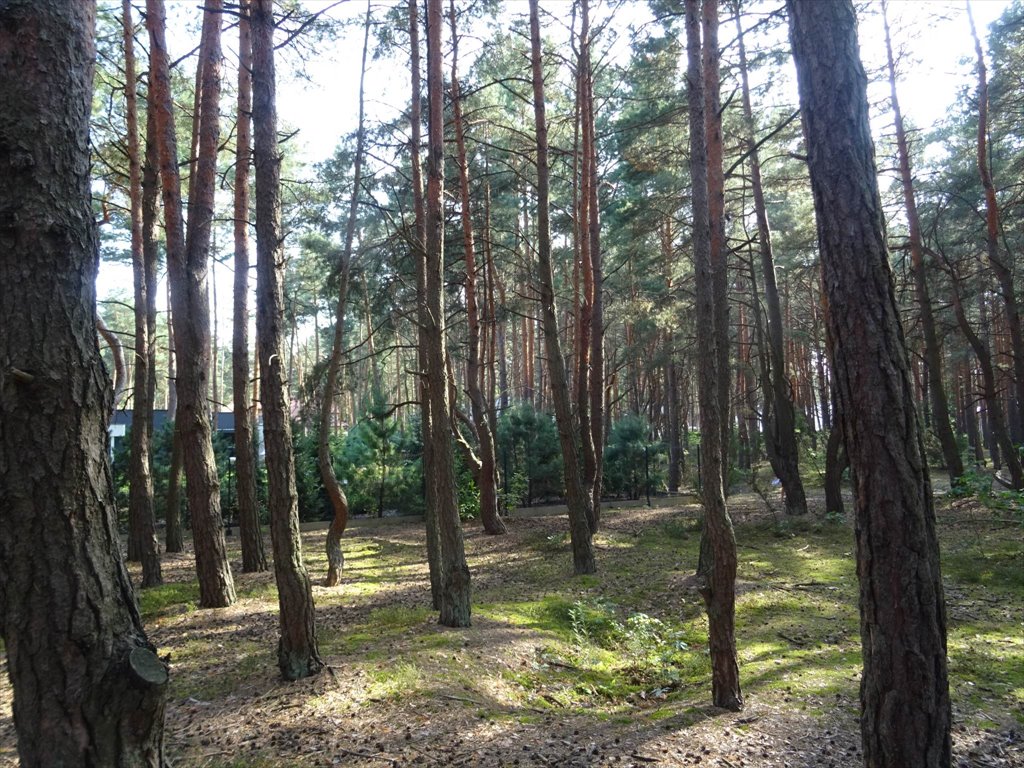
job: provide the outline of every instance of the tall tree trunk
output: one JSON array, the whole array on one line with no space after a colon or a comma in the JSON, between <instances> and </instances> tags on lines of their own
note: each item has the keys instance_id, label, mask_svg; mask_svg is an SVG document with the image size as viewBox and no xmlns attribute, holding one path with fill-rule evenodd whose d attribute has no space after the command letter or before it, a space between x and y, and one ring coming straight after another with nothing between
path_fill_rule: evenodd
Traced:
<instances>
[{"instance_id":1,"label":"tall tree trunk","mask_svg":"<svg viewBox=\"0 0 1024 768\"><path fill-rule=\"evenodd\" d=\"M690 170L692 190L694 268L696 279L696 320L698 327L714 330L698 334L700 423L701 427L701 487L704 505L704 518L698 574L709 621L709 643L712 667L712 696L714 705L735 711L742 708L743 700L740 688L735 637L735 581L737 562L735 538L726 506L723 484L722 421L726 414L722 412L718 377L721 358L717 346L720 340L715 323L716 314L715 269L711 256L710 206L708 183L708 149L706 138L704 79L702 75L700 0L686 0L687 76L690 140Z\"/></svg>"},{"instance_id":2,"label":"tall tree trunk","mask_svg":"<svg viewBox=\"0 0 1024 768\"><path fill-rule=\"evenodd\" d=\"M603 479L603 451L605 439L605 382L604 341L603 264L600 239L601 223L600 219L598 161L594 97L594 80L591 42L588 36L584 65L585 69L583 121L588 128L584 135L584 167L589 176L587 192L589 199L587 218L592 285L590 326L589 437L580 435L583 446L593 445L593 468L585 472L584 487L592 488L593 508L590 521L592 534L598 530L600 523L600 507ZM583 5L586 11L589 2L584 0Z\"/></svg>"},{"instance_id":3,"label":"tall tree trunk","mask_svg":"<svg viewBox=\"0 0 1024 768\"><path fill-rule=\"evenodd\" d=\"M251 122L252 102L252 38L248 0L242 0L239 10L239 61L233 234L234 238L233 332L232 337L232 385L235 428L235 478L243 573L267 571L268 566L260 524L256 485L256 459L253 447L253 426L250 418L249 399L249 343L248 334L249 316L248 301L250 258L249 247L250 173L252 146Z\"/></svg>"},{"instance_id":4,"label":"tall tree trunk","mask_svg":"<svg viewBox=\"0 0 1024 768\"><path fill-rule=\"evenodd\" d=\"M577 442L577 431L571 409L565 362L560 347L551 255L549 208L549 174L547 128L542 64L538 0L530 0L530 20L533 88L537 152L537 231L538 285L546 354L551 382L551 394L561 446L575 574L595 573L596 569L590 524L592 516L592 495L584 488Z\"/></svg>"},{"instance_id":5,"label":"tall tree trunk","mask_svg":"<svg viewBox=\"0 0 1024 768\"><path fill-rule=\"evenodd\" d=\"M764 382L766 414L764 420L765 446L772 469L780 481L786 498L786 513L798 515L807 513L806 497L799 471L799 450L796 437L793 395L786 373L786 363L784 351L784 327L775 267L770 226L768 219L755 132L755 124L751 101L746 53L740 14L736 13L736 21L747 151L749 155L752 192L758 231L757 235L768 320L767 324L768 356L761 370L768 372Z\"/></svg>"},{"instance_id":6,"label":"tall tree trunk","mask_svg":"<svg viewBox=\"0 0 1024 768\"><path fill-rule=\"evenodd\" d=\"M458 41L454 0L450 0L450 17L452 45L451 94L459 171L461 213L465 266L465 288L468 329L468 347L466 368L467 390L470 402L473 424L479 446L480 469L477 475L480 503L481 523L488 534L505 534L507 530L498 510L496 454L494 435L482 389L480 314L477 298L475 245L470 206L469 171L458 75Z\"/></svg>"},{"instance_id":7,"label":"tall tree trunk","mask_svg":"<svg viewBox=\"0 0 1024 768\"><path fill-rule=\"evenodd\" d=\"M717 389L721 417L719 425L721 431L720 448L722 455L721 468L725 494L728 494L731 396L731 361L729 349L728 256L725 227L723 151L718 38L719 21L718 12L718 0L702 0L701 16L703 35L702 56L703 92L705 103L704 113L707 161L707 188L709 211L710 242L714 304L713 331L716 337L716 353L718 358Z\"/></svg>"},{"instance_id":8,"label":"tall tree trunk","mask_svg":"<svg viewBox=\"0 0 1024 768\"><path fill-rule=\"evenodd\" d=\"M143 231L143 185L138 124L137 95L134 47L134 27L130 0L123 0L122 5L125 68L127 149L129 164L129 186L132 258L134 283L135 353L134 386L129 495L129 556L133 550L143 567L143 588L162 584L159 549L155 533L154 493L150 454L152 434L154 384L152 347L155 341L150 324L150 309L155 310L155 297L151 295L150 277Z\"/></svg>"},{"instance_id":9,"label":"tall tree trunk","mask_svg":"<svg viewBox=\"0 0 1024 768\"><path fill-rule=\"evenodd\" d=\"M421 130L421 107L422 95L420 71L420 44L417 0L408 0L410 47L411 101L410 112L410 157L415 227L414 240L412 249L416 266L418 339L417 352L418 369L417 390L421 416L422 464L423 468L433 465L433 424L430 403L425 386L427 363L425 329L427 323L426 286L427 259L426 254L426 220L420 151L422 141ZM440 550L440 540L435 507L427 503L425 510L426 542L433 608L440 610L443 574Z\"/></svg>"},{"instance_id":10,"label":"tall tree trunk","mask_svg":"<svg viewBox=\"0 0 1024 768\"><path fill-rule=\"evenodd\" d=\"M200 607L223 607L235 601L234 584L226 552L220 506L219 482L213 453L206 393L210 332L207 275L219 135L220 55L221 0L209 0L204 13L204 37L209 42L200 52L200 66L203 71L199 148L196 175L190 184L188 239L184 232L167 47L165 39L166 15L163 0L147 0L146 24L149 30L151 56L150 109L155 109L164 203L169 276L175 331L177 369L176 389L178 400L176 420L187 483L200 592Z\"/></svg>"},{"instance_id":11,"label":"tall tree trunk","mask_svg":"<svg viewBox=\"0 0 1024 768\"><path fill-rule=\"evenodd\" d=\"M365 22L359 93L358 128L353 173L353 185L350 200L344 247L338 267L339 283L334 333L321 406L318 440L318 461L322 481L332 506L333 518L327 535L326 546L328 562L328 572L325 578L325 586L332 587L338 584L344 565L344 556L341 547L341 538L347 526L349 510L348 500L336 476L330 451L330 418L337 393L344 349L344 327L354 235L357 220L365 137L364 120L364 90L366 63L371 16L368 2ZM368 327L366 332L372 335L372 329Z\"/></svg>"},{"instance_id":12,"label":"tall tree trunk","mask_svg":"<svg viewBox=\"0 0 1024 768\"><path fill-rule=\"evenodd\" d=\"M471 621L470 574L466 560L457 500L449 396L447 383L444 299L444 211L443 206L444 160L443 63L442 53L443 11L442 0L427 0L428 95L428 181L425 217L425 314L421 340L426 356L424 388L430 411L429 459L423 470L427 478L426 500L435 517L438 531L441 579L439 621L443 626L468 627Z\"/></svg>"},{"instance_id":13,"label":"tall tree trunk","mask_svg":"<svg viewBox=\"0 0 1024 768\"><path fill-rule=\"evenodd\" d=\"M802 117L817 218L823 284L827 292L829 336L834 342L832 367L841 427L855 480L856 532L862 639L861 727L865 765L875 768L945 768L951 764L950 711L946 656L946 621L931 487L886 245L869 120L865 73L860 60L853 0L822 3L787 0L792 45L797 67Z\"/></svg>"},{"instance_id":14,"label":"tall tree trunk","mask_svg":"<svg viewBox=\"0 0 1024 768\"><path fill-rule=\"evenodd\" d=\"M580 168L578 214L578 224L576 230L579 272L582 279L576 338L576 416L578 420L583 491L591 496L588 523L592 534L598 529L593 500L597 463L596 447L593 438L590 395L593 318L595 291L590 223L595 213L592 206L597 196L591 194L594 178L591 172L594 125L588 103L590 92L590 29L588 0L580 0L581 22L579 52L577 64L577 100L582 140L579 150L581 162L576 163Z\"/></svg>"},{"instance_id":15,"label":"tall tree trunk","mask_svg":"<svg viewBox=\"0 0 1024 768\"><path fill-rule=\"evenodd\" d=\"M295 680L319 673L323 666L317 647L311 585L303 562L298 516L298 504L286 382L284 378L282 332L284 321L283 269L284 264L280 185L280 153L277 135L276 90L273 38L273 0L254 0L251 4L253 110L257 256L257 344L261 375L261 402L263 410L270 524L275 576L279 597L279 624L278 665L284 680Z\"/></svg>"},{"instance_id":16,"label":"tall tree trunk","mask_svg":"<svg viewBox=\"0 0 1024 768\"><path fill-rule=\"evenodd\" d=\"M914 191L908 143L896 86L896 76L886 2L882 2L882 7L889 79L904 202L907 218L912 270L924 341L929 394L935 432L939 440L951 484L955 485L963 473L962 458L952 429L942 370L942 356L928 286L920 224Z\"/></svg>"},{"instance_id":17,"label":"tall tree trunk","mask_svg":"<svg viewBox=\"0 0 1024 768\"><path fill-rule=\"evenodd\" d=\"M985 196L986 240L986 255L989 266L997 279L1006 314L1006 319L1010 332L1014 378L1013 395L1018 403L1014 410L1019 414L1024 414L1024 336L1022 332L1020 312L1015 289L1012 267L1008 261L1009 255L1000 252L999 244L1000 224L1000 214L988 154L988 91L987 70L981 45L975 26L971 6L968 0L967 9L971 32L975 45L978 73L978 108L977 165ZM1024 425L1019 422L1010 425L1010 431L1019 439L1024 437Z\"/></svg>"},{"instance_id":18,"label":"tall tree trunk","mask_svg":"<svg viewBox=\"0 0 1024 768\"><path fill-rule=\"evenodd\" d=\"M20 765L26 768L92 765L163 766L162 735L168 671L145 636L129 577L121 558L107 449L111 397L97 343L95 291L98 239L91 209L89 126L94 56L95 3L14 0L0 7L0 102L6 106L0 125L0 325L0 494L0 627L5 641Z\"/></svg>"}]
</instances>

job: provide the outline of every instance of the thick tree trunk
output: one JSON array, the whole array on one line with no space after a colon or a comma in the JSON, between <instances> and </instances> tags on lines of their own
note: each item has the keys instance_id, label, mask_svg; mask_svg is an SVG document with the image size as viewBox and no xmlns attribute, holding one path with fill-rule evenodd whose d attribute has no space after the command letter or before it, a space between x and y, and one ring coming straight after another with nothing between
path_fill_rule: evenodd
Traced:
<instances>
[{"instance_id":1,"label":"thick tree trunk","mask_svg":"<svg viewBox=\"0 0 1024 768\"><path fill-rule=\"evenodd\" d=\"M774 255L761 174L760 160L756 142L754 117L751 103L747 62L740 14L736 13L736 21L747 150L749 154L752 193L758 229L758 241L767 317L768 357L763 366L767 373L765 380L765 416L764 420L765 446L769 461L784 490L787 513L799 515L807 512L806 498L798 466L799 451L795 431L795 418L791 388L787 379L784 350L783 321L775 268Z\"/></svg>"},{"instance_id":2,"label":"thick tree trunk","mask_svg":"<svg viewBox=\"0 0 1024 768\"><path fill-rule=\"evenodd\" d=\"M896 73L887 14L887 5L884 1L882 5L889 79L904 202L907 218L912 270L925 347L928 389L935 433L939 440L951 484L955 485L964 472L958 446L952 429L946 392L942 374L942 355L932 307L925 268L924 251L914 190L908 143L896 86Z\"/></svg>"},{"instance_id":3,"label":"thick tree trunk","mask_svg":"<svg viewBox=\"0 0 1024 768\"><path fill-rule=\"evenodd\" d=\"M239 53L233 236L234 240L233 328L232 341L232 385L235 426L235 475L238 517L243 573L266 571L268 567L260 523L256 484L256 459L253 447L253 429L249 406L249 343L248 334L249 316L248 301L250 258L248 233L250 202L249 183L251 162L252 62L252 39L248 0L242 0L239 11Z\"/></svg>"},{"instance_id":4,"label":"thick tree trunk","mask_svg":"<svg viewBox=\"0 0 1024 768\"><path fill-rule=\"evenodd\" d=\"M119 545L107 449L111 399L95 332L95 287L98 241L91 208L89 126L93 76L95 4L17 0L0 5L0 103L6 106L0 122L0 334L0 548L0 619L14 694L13 709L20 763L25 768L60 766L163 766L162 733L168 672L145 635Z\"/></svg>"},{"instance_id":5,"label":"thick tree trunk","mask_svg":"<svg viewBox=\"0 0 1024 768\"><path fill-rule=\"evenodd\" d=\"M562 454L575 574L596 573L590 522L592 518L592 495L584 488L577 441L577 429L571 410L568 378L559 338L551 252L549 212L549 175L547 129L541 49L538 0L530 0L530 17L532 68L537 154L537 229L538 287L547 361L551 379L551 391Z\"/></svg>"},{"instance_id":6,"label":"thick tree trunk","mask_svg":"<svg viewBox=\"0 0 1024 768\"><path fill-rule=\"evenodd\" d=\"M862 642L861 726L865 765L875 768L946 768L951 764L950 713L946 656L946 621L932 495L903 335L885 243L884 228L869 121L865 74L859 56L855 11L851 0L824 3L787 0L818 230L824 287L827 291L829 335L833 342L833 371L840 422L855 481L856 530Z\"/></svg>"},{"instance_id":7,"label":"thick tree trunk","mask_svg":"<svg viewBox=\"0 0 1024 768\"><path fill-rule=\"evenodd\" d=\"M129 492L129 556L134 552L143 566L143 588L162 584L159 550L155 532L154 490L150 456L155 378L153 368L155 357L153 350L155 338L150 322L151 313L155 313L155 299L150 272L155 270L155 264L148 263L143 228L143 185L141 155L139 138L134 43L134 28L130 0L122 0L122 11L125 65L127 150L129 165L129 186L132 258L134 283L135 353L134 386Z\"/></svg>"},{"instance_id":8,"label":"thick tree trunk","mask_svg":"<svg viewBox=\"0 0 1024 768\"><path fill-rule=\"evenodd\" d=\"M690 169L692 192L694 264L697 296L696 319L698 327L715 330L698 334L698 353L701 362L698 382L701 424L701 482L704 507L704 520L698 576L709 619L709 643L712 666L712 697L714 705L735 711L742 708L743 700L740 688L735 637L735 579L737 567L736 545L731 521L726 507L723 484L722 421L726 414L722 413L718 378L720 361L716 320L715 266L712 262L705 111L706 103L702 73L699 0L686 0L687 75L690 139Z\"/></svg>"},{"instance_id":9,"label":"thick tree trunk","mask_svg":"<svg viewBox=\"0 0 1024 768\"><path fill-rule=\"evenodd\" d=\"M310 581L303 563L287 389L284 373L282 334L284 319L283 273L284 258L281 219L280 173L281 158L277 136L276 89L273 36L273 0L251 0L254 151L257 248L257 345L259 357L268 489L268 502L275 577L279 595L279 624L278 665L284 680L295 680L319 673L323 666L316 644L314 609Z\"/></svg>"},{"instance_id":10,"label":"thick tree trunk","mask_svg":"<svg viewBox=\"0 0 1024 768\"><path fill-rule=\"evenodd\" d=\"M330 451L330 418L336 397L343 361L345 321L354 235L357 221L365 137L364 118L364 91L366 64L371 16L368 2L365 24L359 91L358 128L353 173L353 185L350 199L344 246L338 269L339 290L335 318L335 327L322 400L318 436L318 463L322 481L332 506L333 516L326 540L328 570L324 585L330 587L337 585L344 567L344 556L341 547L341 539L348 523L349 507L347 497L336 476ZM368 324L367 331L370 336L372 359L372 329Z\"/></svg>"},{"instance_id":11,"label":"thick tree trunk","mask_svg":"<svg viewBox=\"0 0 1024 768\"><path fill-rule=\"evenodd\" d=\"M481 521L485 532L495 535L507 533L507 529L500 516L498 506L496 456L494 434L484 397L482 384L480 314L477 298L475 245L470 206L469 171L457 67L458 61L458 41L454 0L450 2L450 17L452 44L451 95L456 138L465 267L465 288L468 329L468 345L466 369L467 390L470 402L473 424L479 446L480 471L475 475L479 491Z\"/></svg>"},{"instance_id":12,"label":"thick tree trunk","mask_svg":"<svg viewBox=\"0 0 1024 768\"><path fill-rule=\"evenodd\" d=\"M429 464L424 465L427 504L435 517L438 534L441 578L439 620L443 626L468 627L471 621L470 574L466 560L457 500L446 357L444 298L444 211L443 206L444 160L443 64L442 55L443 9L442 0L427 0L428 96L428 182L425 217L425 314L421 340L426 359L424 382L425 397L429 402L431 423L429 441Z\"/></svg>"},{"instance_id":13,"label":"thick tree trunk","mask_svg":"<svg viewBox=\"0 0 1024 768\"><path fill-rule=\"evenodd\" d=\"M410 127L410 157L415 227L413 249L416 268L418 337L417 356L419 371L417 386L421 417L421 431L423 450L422 467L432 466L434 461L432 453L434 443L432 437L434 427L430 401L425 386L427 363L425 329L428 320L426 300L426 219L420 153L421 141L421 106L422 94L420 72L420 50L417 0L409 0L410 66L411 86ZM440 548L440 538L434 504L427 503L425 510L426 544L431 586L432 606L440 611L443 575Z\"/></svg>"},{"instance_id":14,"label":"thick tree trunk","mask_svg":"<svg viewBox=\"0 0 1024 768\"><path fill-rule=\"evenodd\" d=\"M176 421L186 478L202 607L220 607L232 604L235 598L233 579L227 557L220 506L219 483L212 447L206 380L209 367L210 328L207 280L219 130L221 0L209 0L204 13L204 37L208 43L200 52L200 66L203 71L200 130L196 175L190 183L188 240L184 234L168 56L165 38L166 16L163 0L147 0L146 20L151 44L150 108L155 110L164 202L169 278L175 329L177 372L176 387L178 402Z\"/></svg>"}]
</instances>

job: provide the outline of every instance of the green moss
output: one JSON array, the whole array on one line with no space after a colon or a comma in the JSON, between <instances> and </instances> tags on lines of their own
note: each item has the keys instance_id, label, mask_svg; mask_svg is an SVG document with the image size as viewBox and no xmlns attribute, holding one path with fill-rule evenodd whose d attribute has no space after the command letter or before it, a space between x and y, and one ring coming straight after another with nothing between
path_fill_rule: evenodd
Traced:
<instances>
[{"instance_id":1,"label":"green moss","mask_svg":"<svg viewBox=\"0 0 1024 768\"><path fill-rule=\"evenodd\" d=\"M140 610L144 619L150 620L173 614L186 613L196 610L199 599L198 583L193 581L186 582L171 582L155 587L147 588L139 591Z\"/></svg>"}]
</instances>

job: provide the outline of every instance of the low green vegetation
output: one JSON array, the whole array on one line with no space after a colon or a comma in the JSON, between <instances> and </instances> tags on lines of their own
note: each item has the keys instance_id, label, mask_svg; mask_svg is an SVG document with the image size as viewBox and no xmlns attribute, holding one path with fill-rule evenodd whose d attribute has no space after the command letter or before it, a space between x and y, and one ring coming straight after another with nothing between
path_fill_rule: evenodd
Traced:
<instances>
[{"instance_id":1,"label":"low green vegetation","mask_svg":"<svg viewBox=\"0 0 1024 768\"><path fill-rule=\"evenodd\" d=\"M615 728L644 723L656 728L683 728L708 716L710 670L705 613L691 579L700 545L696 508L608 511L596 541L601 571L593 576L571 577L569 543L559 518L512 520L510 537L469 536L467 542L476 585L473 628L459 631L438 627L430 606L420 528L412 525L351 531L345 540L346 572L340 589L317 591L319 650L337 678L352 681L344 694L332 694L330 682L295 691L296 705L318 713L371 711L375 707L458 709L468 718L527 726L566 714ZM856 717L861 663L853 533L848 522L834 516L776 520L750 495L734 503L739 556L736 627L744 694L750 703L766 702L829 723ZM969 516L948 501L940 506L949 626L950 681L957 722L974 727L1006 727L1008 717L1024 724L1024 651L1020 608L1024 601L1024 548L1018 535L1009 536L990 510L974 505ZM247 599L225 627L194 609L198 593L189 581L142 592L142 612L173 663L172 701L228 702L275 685L276 594L265 575L241 579L239 590ZM305 547L312 572L322 568L322 538L311 538Z\"/></svg>"}]
</instances>

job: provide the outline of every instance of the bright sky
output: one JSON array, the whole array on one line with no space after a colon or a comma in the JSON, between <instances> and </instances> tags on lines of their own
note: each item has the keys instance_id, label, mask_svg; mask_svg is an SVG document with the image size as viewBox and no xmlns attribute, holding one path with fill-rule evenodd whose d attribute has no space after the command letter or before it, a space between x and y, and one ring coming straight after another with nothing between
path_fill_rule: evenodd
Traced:
<instances>
[{"instance_id":1,"label":"bright sky","mask_svg":"<svg viewBox=\"0 0 1024 768\"><path fill-rule=\"evenodd\" d=\"M890 18L896 50L906 48L912 55L898 88L903 111L915 125L925 129L941 119L954 103L961 88L972 83L973 49L963 2L951 0L889 0ZM359 69L362 41L361 21L366 3L355 0L332 9L331 16L355 20L338 42L326 45L306 67L307 81L288 74L285 59L278 66L280 81L278 91L280 120L299 130L292 149L302 159L311 163L330 157L340 138L356 128ZM369 61L367 76L367 111L369 119L392 119L404 109L409 85L402 51L395 56ZM879 14L867 14L862 18L860 32L863 57L868 70L885 64L884 40ZM131 268L125 265L101 264L98 286L100 299L131 290ZM230 338L232 276L227 266L217 268L220 338L225 341ZM972 0L975 19L984 41L990 23L999 17L1010 0ZM569 14L569 0L542 0L542 7L553 13L542 22L555 37L563 37ZM623 26L646 16L646 2L620 6L613 23ZM460 61L471 62L486 29L473 30L460 45ZM170 22L192 13L198 19L198 4L191 0L174 5ZM171 58L182 55L193 45L183 33L171 36ZM234 69L234 34L225 34L226 74ZM506 3L509 14L524 14L527 5L521 0ZM888 86L883 83L872 92L873 99L887 95ZM308 7L331 5L331 0L305 0ZM614 48L625 51L629 36L623 33ZM374 15L382 16L386 5L374 0ZM597 0L596 18L610 6ZM166 292L161 283L160 309L166 308ZM732 39L730 35L723 28L722 43ZM868 8L881 8L877 0L870 1ZM231 246L225 242L221 248L226 252ZM783 97L795 102L795 94Z\"/></svg>"}]
</instances>

